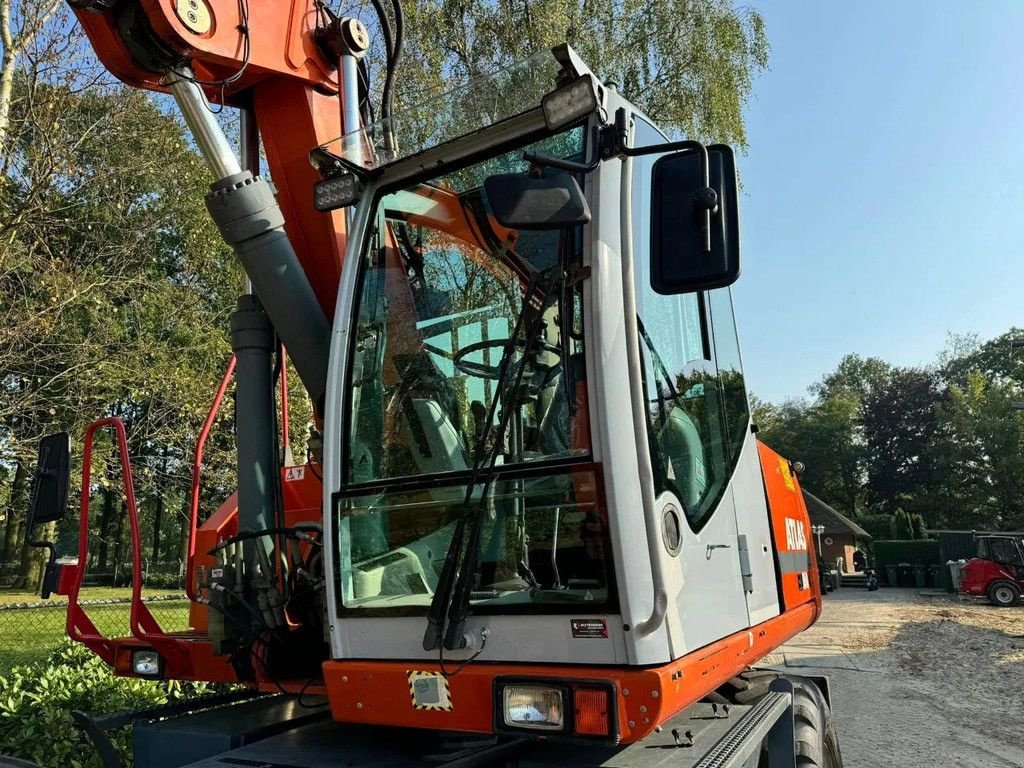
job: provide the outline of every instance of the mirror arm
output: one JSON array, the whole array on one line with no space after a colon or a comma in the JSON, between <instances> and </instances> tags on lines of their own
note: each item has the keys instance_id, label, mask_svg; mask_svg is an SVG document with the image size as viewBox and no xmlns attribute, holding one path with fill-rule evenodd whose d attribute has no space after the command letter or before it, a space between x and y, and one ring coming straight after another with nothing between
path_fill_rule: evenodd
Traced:
<instances>
[{"instance_id":1,"label":"mirror arm","mask_svg":"<svg viewBox=\"0 0 1024 768\"><path fill-rule=\"evenodd\" d=\"M711 252L711 215L717 211L718 205L717 194L710 185L710 165L706 146L695 140L684 140L642 147L628 147L629 130L626 110L620 107L616 112L614 126L614 153L623 156L634 157L672 152L693 151L698 153L701 172L704 187L695 195L693 202L695 207L703 209L702 235L705 254Z\"/></svg>"},{"instance_id":2,"label":"mirror arm","mask_svg":"<svg viewBox=\"0 0 1024 768\"><path fill-rule=\"evenodd\" d=\"M523 152L523 160L536 167L549 167L565 171L570 173L587 174L591 172L597 168L600 162L599 158L585 164L530 152Z\"/></svg>"}]
</instances>

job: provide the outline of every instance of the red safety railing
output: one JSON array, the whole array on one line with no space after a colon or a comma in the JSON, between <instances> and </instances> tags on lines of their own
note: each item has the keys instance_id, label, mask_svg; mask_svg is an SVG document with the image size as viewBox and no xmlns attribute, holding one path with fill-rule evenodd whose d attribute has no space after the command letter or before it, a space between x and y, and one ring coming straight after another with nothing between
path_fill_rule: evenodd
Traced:
<instances>
[{"instance_id":1,"label":"red safety railing","mask_svg":"<svg viewBox=\"0 0 1024 768\"><path fill-rule=\"evenodd\" d=\"M196 538L200 502L201 468L205 444L234 372L236 364L236 356L232 355L218 388L197 440L193 464L187 561L185 591L190 600L195 601L197 597L195 586L194 569Z\"/></svg>"},{"instance_id":2,"label":"red safety railing","mask_svg":"<svg viewBox=\"0 0 1024 768\"><path fill-rule=\"evenodd\" d=\"M67 622L67 634L73 639L85 644L110 664L114 663L114 645L98 631L77 600L86 574L89 551L89 537L91 470L93 447L96 432L102 428L113 427L122 475L132 549L132 591L129 622L131 634L141 640L159 645L167 637L142 600L142 552L139 520L125 429L119 418L104 418L93 422L86 431L83 444L79 547L79 561L68 593L69 603Z\"/></svg>"}]
</instances>

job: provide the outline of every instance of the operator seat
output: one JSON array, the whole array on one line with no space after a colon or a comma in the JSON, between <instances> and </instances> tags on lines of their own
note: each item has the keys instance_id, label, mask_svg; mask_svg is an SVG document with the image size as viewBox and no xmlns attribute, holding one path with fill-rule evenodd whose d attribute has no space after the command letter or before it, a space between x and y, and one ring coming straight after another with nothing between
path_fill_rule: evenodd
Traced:
<instances>
[{"instance_id":1,"label":"operator seat","mask_svg":"<svg viewBox=\"0 0 1024 768\"><path fill-rule=\"evenodd\" d=\"M657 441L661 449L661 459L666 462L664 470L676 487L681 502L686 510L695 510L700 506L710 480L707 469L705 449L699 429L688 413L680 405L673 405L658 433Z\"/></svg>"}]
</instances>

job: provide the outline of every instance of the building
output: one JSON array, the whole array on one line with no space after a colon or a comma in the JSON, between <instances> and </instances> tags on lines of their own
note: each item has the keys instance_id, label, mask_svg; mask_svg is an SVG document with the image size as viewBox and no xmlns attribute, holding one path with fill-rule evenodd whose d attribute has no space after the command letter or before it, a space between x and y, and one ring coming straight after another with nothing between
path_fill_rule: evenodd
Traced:
<instances>
[{"instance_id":1,"label":"building","mask_svg":"<svg viewBox=\"0 0 1024 768\"><path fill-rule=\"evenodd\" d=\"M815 535L815 547L820 542L819 556L829 564L842 560L842 568L843 573L853 573L855 569L853 559L854 552L859 548L865 552L867 543L872 538L864 529L806 490L802 490L812 525L825 528L820 535Z\"/></svg>"}]
</instances>

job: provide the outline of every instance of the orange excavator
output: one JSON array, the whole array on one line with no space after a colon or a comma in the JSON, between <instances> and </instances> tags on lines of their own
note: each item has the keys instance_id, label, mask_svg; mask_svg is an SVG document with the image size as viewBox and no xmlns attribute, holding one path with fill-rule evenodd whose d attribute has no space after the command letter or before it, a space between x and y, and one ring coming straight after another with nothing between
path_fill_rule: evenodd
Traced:
<instances>
[{"instance_id":1,"label":"orange excavator","mask_svg":"<svg viewBox=\"0 0 1024 768\"><path fill-rule=\"evenodd\" d=\"M206 200L210 213L249 279L230 322L233 356L196 452L196 490L204 436L234 376L239 491L207 516L194 495L187 576L191 630L167 633L142 600L139 525L123 428L115 418L97 421L84 437L79 564L49 566L44 590L69 596L67 631L124 676L239 684L214 700L102 719L76 713L109 768L119 764L107 731L134 722L135 765L153 768L362 765L842 766L826 683L753 666L818 618L822 598L807 513L792 464L757 440L750 415L729 287L739 276L738 197L733 152L725 146L673 140L565 44L398 113L391 107L405 24L399 3L374 2L387 60L379 105L364 62L371 36L359 20L339 17L316 0L70 0L102 64L127 84L172 95L215 179ZM90 458L95 431L110 428L120 448L135 566L129 637L105 637L77 599L89 561ZM315 407L306 462L286 462L276 400L285 349ZM58 518L66 506L70 459L66 434L42 442L32 507L35 523ZM209 102L241 110L240 148L230 146ZM259 166L262 143L272 183Z\"/></svg>"}]
</instances>

